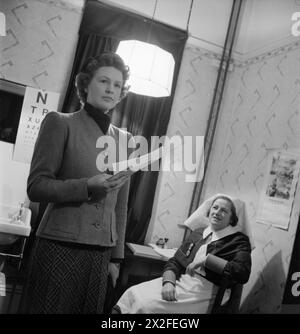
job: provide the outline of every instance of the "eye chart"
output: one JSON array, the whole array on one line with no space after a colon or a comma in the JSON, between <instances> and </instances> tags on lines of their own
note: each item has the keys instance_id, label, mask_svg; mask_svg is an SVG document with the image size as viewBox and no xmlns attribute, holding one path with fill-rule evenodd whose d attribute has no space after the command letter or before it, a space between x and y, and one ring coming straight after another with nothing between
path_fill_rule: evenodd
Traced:
<instances>
[{"instance_id":1,"label":"eye chart","mask_svg":"<svg viewBox=\"0 0 300 334\"><path fill-rule=\"evenodd\" d=\"M59 99L59 94L54 92L45 91L30 87L26 87L19 125L18 130L14 152L13 160L25 163L30 163L32 156L35 143L40 127L42 121L48 112L53 111L57 111Z\"/></svg>"}]
</instances>

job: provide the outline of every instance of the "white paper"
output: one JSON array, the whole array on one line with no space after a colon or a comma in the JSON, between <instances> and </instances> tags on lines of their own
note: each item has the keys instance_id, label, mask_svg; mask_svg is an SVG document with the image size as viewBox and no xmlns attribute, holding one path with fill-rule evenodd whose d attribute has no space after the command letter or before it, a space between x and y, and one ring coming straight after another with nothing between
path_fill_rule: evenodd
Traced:
<instances>
[{"instance_id":1,"label":"white paper","mask_svg":"<svg viewBox=\"0 0 300 334\"><path fill-rule=\"evenodd\" d=\"M156 245L152 243L147 244L152 247L154 251L164 258L165 259L169 259L174 256L174 255L177 250L176 248L163 248L159 247Z\"/></svg>"},{"instance_id":2,"label":"white paper","mask_svg":"<svg viewBox=\"0 0 300 334\"><path fill-rule=\"evenodd\" d=\"M152 164L158 160L162 157L163 150L163 146L147 154L127 160L115 163L112 164L112 166L114 173L116 173L129 169L134 172L141 170Z\"/></svg>"},{"instance_id":3,"label":"white paper","mask_svg":"<svg viewBox=\"0 0 300 334\"><path fill-rule=\"evenodd\" d=\"M274 151L270 153L268 167L268 171L265 178L265 182L261 196L260 201L257 221L262 223L269 224L282 229L288 229L295 193L297 182L298 182L300 165L300 159L299 155L286 151Z\"/></svg>"}]
</instances>

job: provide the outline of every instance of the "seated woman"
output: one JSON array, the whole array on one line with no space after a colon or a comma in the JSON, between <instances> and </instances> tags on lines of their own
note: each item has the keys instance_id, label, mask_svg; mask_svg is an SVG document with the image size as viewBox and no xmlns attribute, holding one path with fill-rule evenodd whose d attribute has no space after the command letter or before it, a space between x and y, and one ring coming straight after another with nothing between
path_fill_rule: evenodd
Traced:
<instances>
[{"instance_id":1,"label":"seated woman","mask_svg":"<svg viewBox=\"0 0 300 334\"><path fill-rule=\"evenodd\" d=\"M199 213L207 208L208 226L204 229L192 232L173 257L169 259L164 268L162 277L133 286L126 290L113 309L113 313L159 313L164 314L173 313L209 313L218 289L218 285L223 273L228 276L231 286L235 283L246 283L249 279L251 268L251 245L248 237L237 228L238 218L235 206L231 198L223 195L217 195L210 202L206 202L187 220L185 225L195 227L195 221L201 226ZM223 263L224 267L222 275L217 274L209 269L213 259ZM229 299L229 291L226 290L223 302Z\"/></svg>"}]
</instances>

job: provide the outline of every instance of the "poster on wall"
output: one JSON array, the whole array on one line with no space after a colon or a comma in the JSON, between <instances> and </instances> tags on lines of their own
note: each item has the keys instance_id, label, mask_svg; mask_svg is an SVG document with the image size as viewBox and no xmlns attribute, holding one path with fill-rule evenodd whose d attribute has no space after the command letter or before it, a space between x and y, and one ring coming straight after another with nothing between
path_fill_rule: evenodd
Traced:
<instances>
[{"instance_id":1,"label":"poster on wall","mask_svg":"<svg viewBox=\"0 0 300 334\"><path fill-rule=\"evenodd\" d=\"M20 119L13 156L13 160L30 164L36 139L39 131L40 125L47 113L51 111L57 111L59 100L59 94L54 92L46 91L26 86L26 88Z\"/></svg>"},{"instance_id":2,"label":"poster on wall","mask_svg":"<svg viewBox=\"0 0 300 334\"><path fill-rule=\"evenodd\" d=\"M294 201L297 182L298 182L300 165L300 156L294 153L280 150L270 153L267 173L265 177L265 184L262 191L257 219L257 221L261 223L270 224L275 227L287 230L289 225L291 213Z\"/></svg>"}]
</instances>

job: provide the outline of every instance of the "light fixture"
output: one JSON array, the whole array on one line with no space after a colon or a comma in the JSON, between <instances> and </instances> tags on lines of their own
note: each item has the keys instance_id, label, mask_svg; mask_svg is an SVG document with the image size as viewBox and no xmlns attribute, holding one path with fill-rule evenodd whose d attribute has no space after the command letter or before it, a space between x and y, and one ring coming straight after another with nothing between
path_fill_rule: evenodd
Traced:
<instances>
[{"instance_id":1,"label":"light fixture","mask_svg":"<svg viewBox=\"0 0 300 334\"><path fill-rule=\"evenodd\" d=\"M130 68L130 77L128 83L130 87L129 91L137 94L155 97L161 97L170 96L171 92L173 77L175 62L172 54L155 45L145 42L134 40L128 40L120 42L116 53L120 55L124 61ZM149 39L157 2L156 0L154 11L148 36L147 41Z\"/></svg>"}]
</instances>

